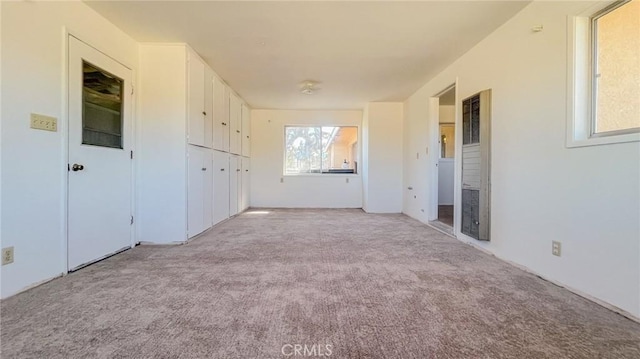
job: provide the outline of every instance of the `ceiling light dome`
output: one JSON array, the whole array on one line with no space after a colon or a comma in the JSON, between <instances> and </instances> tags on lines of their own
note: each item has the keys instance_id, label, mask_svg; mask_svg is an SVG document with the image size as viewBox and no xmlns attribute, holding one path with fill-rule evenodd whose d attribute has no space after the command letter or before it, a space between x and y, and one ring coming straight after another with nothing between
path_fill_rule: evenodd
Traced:
<instances>
[{"instance_id":1,"label":"ceiling light dome","mask_svg":"<svg viewBox=\"0 0 640 359\"><path fill-rule=\"evenodd\" d=\"M300 90L302 94L309 95L310 95L314 94L317 90L316 86L317 82L309 80L307 80L302 82L301 90Z\"/></svg>"}]
</instances>

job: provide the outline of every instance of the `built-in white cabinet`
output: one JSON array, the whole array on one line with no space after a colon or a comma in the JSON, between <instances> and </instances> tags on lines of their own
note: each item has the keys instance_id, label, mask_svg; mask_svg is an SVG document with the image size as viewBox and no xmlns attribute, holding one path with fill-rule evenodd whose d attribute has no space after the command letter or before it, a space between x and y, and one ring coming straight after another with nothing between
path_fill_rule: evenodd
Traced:
<instances>
[{"instance_id":1,"label":"built-in white cabinet","mask_svg":"<svg viewBox=\"0 0 640 359\"><path fill-rule=\"evenodd\" d=\"M250 183L250 159L246 157L241 157L241 186L240 193L241 191L240 198L240 211L246 210L249 206L250 201L249 198L250 191L249 187Z\"/></svg>"},{"instance_id":2,"label":"built-in white cabinet","mask_svg":"<svg viewBox=\"0 0 640 359\"><path fill-rule=\"evenodd\" d=\"M188 131L187 138L189 144L211 148L212 144L212 136L213 100L212 96L213 86L213 73L195 53L187 48L187 113Z\"/></svg>"},{"instance_id":3,"label":"built-in white cabinet","mask_svg":"<svg viewBox=\"0 0 640 359\"><path fill-rule=\"evenodd\" d=\"M241 107L241 131L242 137L241 141L242 149L241 154L246 157L250 157L250 110L248 106L243 103Z\"/></svg>"},{"instance_id":4,"label":"built-in white cabinet","mask_svg":"<svg viewBox=\"0 0 640 359\"><path fill-rule=\"evenodd\" d=\"M204 93L205 97L204 98L204 146L208 148L213 148L213 119L214 111L213 107L214 97L213 99L214 72L207 66L205 66Z\"/></svg>"},{"instance_id":5,"label":"built-in white cabinet","mask_svg":"<svg viewBox=\"0 0 640 359\"><path fill-rule=\"evenodd\" d=\"M199 234L211 227L212 223L213 180L212 171L213 163L211 150L203 147L189 145L187 158L188 166L188 199L188 225L187 229L189 238Z\"/></svg>"},{"instance_id":6,"label":"built-in white cabinet","mask_svg":"<svg viewBox=\"0 0 640 359\"><path fill-rule=\"evenodd\" d=\"M138 213L137 241L160 243L183 242L205 231L212 226L246 209L248 205L248 181L244 172L249 169L249 161L239 155L247 153L242 134L249 131L245 118L249 113L249 108L243 102L187 44L142 44L140 48L139 117L139 145L134 157L137 161L139 202Z\"/></svg>"},{"instance_id":7,"label":"built-in white cabinet","mask_svg":"<svg viewBox=\"0 0 640 359\"><path fill-rule=\"evenodd\" d=\"M213 113L214 111L213 122L213 148L220 151L229 152L230 129L229 118L229 89L222 81L215 77L213 78L213 98L214 106Z\"/></svg>"},{"instance_id":8,"label":"built-in white cabinet","mask_svg":"<svg viewBox=\"0 0 640 359\"><path fill-rule=\"evenodd\" d=\"M229 204L229 208L230 216L234 216L240 212L241 180L241 157L234 155L230 155L230 177L229 181L230 185L229 195L230 193Z\"/></svg>"},{"instance_id":9,"label":"built-in white cabinet","mask_svg":"<svg viewBox=\"0 0 640 359\"><path fill-rule=\"evenodd\" d=\"M242 104L237 96L233 93L230 94L229 109L230 135L230 147L229 152L235 154L241 154L242 149L241 145L242 141L242 117Z\"/></svg>"},{"instance_id":10,"label":"built-in white cabinet","mask_svg":"<svg viewBox=\"0 0 640 359\"><path fill-rule=\"evenodd\" d=\"M216 224L230 217L229 206L230 190L229 181L230 177L229 158L229 154L225 152L213 151L213 220L213 224Z\"/></svg>"}]
</instances>

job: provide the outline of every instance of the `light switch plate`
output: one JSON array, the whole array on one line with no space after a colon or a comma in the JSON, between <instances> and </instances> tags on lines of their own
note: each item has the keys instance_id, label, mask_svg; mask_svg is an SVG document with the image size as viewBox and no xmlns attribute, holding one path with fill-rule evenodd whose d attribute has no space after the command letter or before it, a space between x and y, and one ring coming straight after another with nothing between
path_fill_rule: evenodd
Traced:
<instances>
[{"instance_id":1,"label":"light switch plate","mask_svg":"<svg viewBox=\"0 0 640 359\"><path fill-rule=\"evenodd\" d=\"M57 118L43 115L39 114L32 113L30 119L30 127L34 129L46 130L48 131L57 132Z\"/></svg>"}]
</instances>

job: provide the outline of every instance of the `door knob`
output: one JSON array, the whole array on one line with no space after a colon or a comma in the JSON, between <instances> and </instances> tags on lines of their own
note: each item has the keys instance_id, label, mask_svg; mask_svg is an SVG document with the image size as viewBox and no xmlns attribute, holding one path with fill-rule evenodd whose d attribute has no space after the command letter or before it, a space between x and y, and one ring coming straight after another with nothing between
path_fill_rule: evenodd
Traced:
<instances>
[{"instance_id":1,"label":"door knob","mask_svg":"<svg viewBox=\"0 0 640 359\"><path fill-rule=\"evenodd\" d=\"M73 164L72 166L72 170L75 171L82 171L84 168L84 166L80 164Z\"/></svg>"}]
</instances>

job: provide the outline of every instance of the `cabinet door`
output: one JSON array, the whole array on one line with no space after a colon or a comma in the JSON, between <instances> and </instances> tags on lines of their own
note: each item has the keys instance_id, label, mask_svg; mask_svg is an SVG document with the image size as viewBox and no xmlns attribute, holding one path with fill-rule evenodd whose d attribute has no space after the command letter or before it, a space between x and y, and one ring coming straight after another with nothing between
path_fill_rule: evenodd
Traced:
<instances>
[{"instance_id":1,"label":"cabinet door","mask_svg":"<svg viewBox=\"0 0 640 359\"><path fill-rule=\"evenodd\" d=\"M241 138L242 146L242 156L250 157L250 109L246 104L242 104L242 111L241 118L242 116L241 126L241 130L242 140Z\"/></svg>"},{"instance_id":2,"label":"cabinet door","mask_svg":"<svg viewBox=\"0 0 640 359\"><path fill-rule=\"evenodd\" d=\"M209 67L205 66L204 75L204 125L203 129L204 133L204 146L208 148L212 148L213 140L213 76L214 78L213 72Z\"/></svg>"},{"instance_id":3,"label":"cabinet door","mask_svg":"<svg viewBox=\"0 0 640 359\"><path fill-rule=\"evenodd\" d=\"M229 165L229 155L226 153L218 151L213 151L213 162L214 166L213 177L213 224L216 224L228 218L229 218L229 180L230 176Z\"/></svg>"},{"instance_id":4,"label":"cabinet door","mask_svg":"<svg viewBox=\"0 0 640 359\"><path fill-rule=\"evenodd\" d=\"M190 145L188 148L188 200L188 237L190 238L204 231L205 227L203 219L204 211L203 189L204 189L203 175L204 169L203 165L204 157L204 149L199 147Z\"/></svg>"},{"instance_id":5,"label":"cabinet door","mask_svg":"<svg viewBox=\"0 0 640 359\"><path fill-rule=\"evenodd\" d=\"M241 104L239 98L234 94L230 92L229 112L230 110L230 153L237 154L241 154Z\"/></svg>"},{"instance_id":6,"label":"cabinet door","mask_svg":"<svg viewBox=\"0 0 640 359\"><path fill-rule=\"evenodd\" d=\"M230 158L230 170L229 207L229 212L230 216L237 215L239 211L238 194L241 188L240 185L241 184L240 179L241 164L238 156L232 155Z\"/></svg>"},{"instance_id":7,"label":"cabinet door","mask_svg":"<svg viewBox=\"0 0 640 359\"><path fill-rule=\"evenodd\" d=\"M205 114L204 103L204 87L205 67L203 62L193 54L189 53L188 60L188 106L187 110L188 126L188 142L194 145L205 146L204 129Z\"/></svg>"},{"instance_id":8,"label":"cabinet door","mask_svg":"<svg viewBox=\"0 0 640 359\"><path fill-rule=\"evenodd\" d=\"M204 149L203 164L204 171L203 172L203 229L205 230L211 227L213 222L213 172L214 168L213 161L213 155L211 150Z\"/></svg>"},{"instance_id":9,"label":"cabinet door","mask_svg":"<svg viewBox=\"0 0 640 359\"><path fill-rule=\"evenodd\" d=\"M213 149L221 151L228 151L228 148L225 149L225 132L228 142L228 119L225 119L225 85L219 79L214 77L213 82L213 109L214 113L213 120Z\"/></svg>"},{"instance_id":10,"label":"cabinet door","mask_svg":"<svg viewBox=\"0 0 640 359\"><path fill-rule=\"evenodd\" d=\"M249 195L250 193L250 159L246 157L242 157L242 168L241 175L242 179L241 184L241 211L245 210L249 207L250 199Z\"/></svg>"},{"instance_id":11,"label":"cabinet door","mask_svg":"<svg viewBox=\"0 0 640 359\"><path fill-rule=\"evenodd\" d=\"M230 91L229 87L225 85L224 87L223 106L224 113L223 114L223 118L225 123L223 135L223 150L229 152L230 148L230 109L229 105L230 99Z\"/></svg>"}]
</instances>

